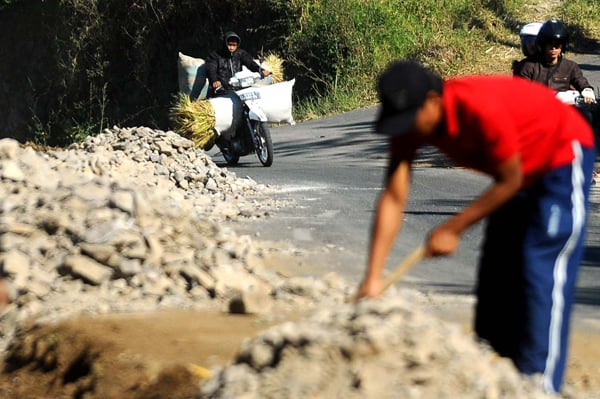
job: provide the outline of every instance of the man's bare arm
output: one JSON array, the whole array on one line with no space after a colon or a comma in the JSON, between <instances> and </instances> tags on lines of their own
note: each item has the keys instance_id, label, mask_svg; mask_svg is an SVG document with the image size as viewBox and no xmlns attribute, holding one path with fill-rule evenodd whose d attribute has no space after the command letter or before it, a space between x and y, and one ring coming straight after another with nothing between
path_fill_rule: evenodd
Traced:
<instances>
[{"instance_id":1,"label":"man's bare arm","mask_svg":"<svg viewBox=\"0 0 600 399\"><path fill-rule=\"evenodd\" d=\"M388 256L402 223L402 218L410 185L410 161L400 161L387 181L386 187L379 198L373 224L369 256L366 274L357 294L358 298L366 296L371 297L377 296L381 290L381 276L386 264Z\"/></svg>"}]
</instances>

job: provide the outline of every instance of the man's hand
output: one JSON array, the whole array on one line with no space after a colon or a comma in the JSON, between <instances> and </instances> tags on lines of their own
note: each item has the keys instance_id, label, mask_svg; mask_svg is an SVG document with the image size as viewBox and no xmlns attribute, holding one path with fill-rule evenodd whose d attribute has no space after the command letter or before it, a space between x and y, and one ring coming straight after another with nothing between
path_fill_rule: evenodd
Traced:
<instances>
[{"instance_id":1,"label":"man's hand","mask_svg":"<svg viewBox=\"0 0 600 399\"><path fill-rule=\"evenodd\" d=\"M460 241L460 235L453 230L444 225L442 225L434 229L429 236L426 245L426 257L445 256L453 254L458 248Z\"/></svg>"},{"instance_id":2,"label":"man's hand","mask_svg":"<svg viewBox=\"0 0 600 399\"><path fill-rule=\"evenodd\" d=\"M444 256L453 254L458 248L462 233L469 227L488 216L512 198L522 186L523 174L519 155L515 154L495 167L493 185L461 211L431 231L426 243L426 250L425 257Z\"/></svg>"},{"instance_id":3,"label":"man's hand","mask_svg":"<svg viewBox=\"0 0 600 399\"><path fill-rule=\"evenodd\" d=\"M267 77L269 76L271 72L270 71L266 69L262 69L262 71L263 77Z\"/></svg>"},{"instance_id":4,"label":"man's hand","mask_svg":"<svg viewBox=\"0 0 600 399\"><path fill-rule=\"evenodd\" d=\"M593 89L589 88L585 88L581 93L584 99L585 103L593 103L597 100L596 99Z\"/></svg>"},{"instance_id":5,"label":"man's hand","mask_svg":"<svg viewBox=\"0 0 600 399\"><path fill-rule=\"evenodd\" d=\"M381 292L382 287L382 283L381 279L377 278L370 278L363 281L360 286L356 294L353 299L354 303L355 302L364 297L370 298L374 298L378 296Z\"/></svg>"},{"instance_id":6,"label":"man's hand","mask_svg":"<svg viewBox=\"0 0 600 399\"><path fill-rule=\"evenodd\" d=\"M222 85L220 81L215 81L214 83L213 81L212 87L213 89L217 89L221 87Z\"/></svg>"}]
</instances>

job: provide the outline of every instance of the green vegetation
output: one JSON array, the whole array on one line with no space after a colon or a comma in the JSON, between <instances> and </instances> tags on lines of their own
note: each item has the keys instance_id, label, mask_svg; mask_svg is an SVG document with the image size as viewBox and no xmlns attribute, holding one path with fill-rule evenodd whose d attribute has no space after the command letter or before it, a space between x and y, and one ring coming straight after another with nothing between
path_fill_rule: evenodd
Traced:
<instances>
[{"instance_id":1,"label":"green vegetation","mask_svg":"<svg viewBox=\"0 0 600 399\"><path fill-rule=\"evenodd\" d=\"M343 111L374 103L376 99L374 87L377 74L392 60L398 58L410 58L419 60L445 76L468 72L510 71L510 59L489 63L488 59L499 55L497 50L485 53L492 46L505 47L499 42L513 33L511 45L518 46L518 37L513 35L518 24L515 14L524 1L419 0L409 1L357 1L331 0L326 2L316 1L290 1L290 8L296 7L297 17L292 19L288 31L292 33L285 38L284 57L291 61L299 74L304 72L313 74L311 90L297 105L296 113L299 120L329 113Z\"/></svg>"},{"instance_id":2,"label":"green vegetation","mask_svg":"<svg viewBox=\"0 0 600 399\"><path fill-rule=\"evenodd\" d=\"M274 53L283 59L286 78L296 78L294 118L299 121L375 104L375 84L378 73L394 58L411 58L420 60L444 76L477 73L509 73L512 61L521 58L518 31L523 24L556 16L566 23L581 47L600 37L600 6L596 0L573 0L558 3L561 9L541 11L542 0L252 0L252 6L242 7L238 0L167 0L158 2L138 0L0 0L0 73L9 83L0 89L0 107L12 106L11 123L0 127L3 136L16 135L23 141L31 140L41 144L64 146L113 125L144 125L154 128L169 129L169 111L177 97L177 52L205 59L209 51L222 44L220 34L231 29L242 35L242 47L254 53ZM36 62L25 63L23 48L34 57Z\"/></svg>"},{"instance_id":3,"label":"green vegetation","mask_svg":"<svg viewBox=\"0 0 600 399\"><path fill-rule=\"evenodd\" d=\"M561 10L560 15L569 25L577 40L583 43L590 39L596 39L600 38L600 3L596 0L575 0L573 1L565 1L561 2Z\"/></svg>"},{"instance_id":4,"label":"green vegetation","mask_svg":"<svg viewBox=\"0 0 600 399\"><path fill-rule=\"evenodd\" d=\"M327 1L295 1L305 5L287 41L286 53L303 59L291 59L298 65L308 64L306 70L322 72L313 80L316 90L297 104L295 114L298 120L308 119L330 113L345 111L375 103L374 81L376 74L391 60L397 58L413 58L427 64L443 76L450 76L475 73L510 73L511 60L522 58L518 32L525 23L559 17L570 27L576 46L600 39L600 4L595 0L575 0L560 3L562 8L543 12L542 1L426 0L389 2L385 1L355 1L331 0Z\"/></svg>"},{"instance_id":5,"label":"green vegetation","mask_svg":"<svg viewBox=\"0 0 600 399\"><path fill-rule=\"evenodd\" d=\"M1 0L0 3L0 11L5 8L11 6L9 5L14 4L20 1L18 0Z\"/></svg>"}]
</instances>

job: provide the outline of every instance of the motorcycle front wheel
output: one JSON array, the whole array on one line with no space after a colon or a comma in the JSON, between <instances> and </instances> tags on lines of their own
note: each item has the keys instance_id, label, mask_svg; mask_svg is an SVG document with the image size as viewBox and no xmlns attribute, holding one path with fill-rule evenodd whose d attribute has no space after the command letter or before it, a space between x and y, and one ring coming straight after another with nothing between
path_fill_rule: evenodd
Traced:
<instances>
[{"instance_id":1,"label":"motorcycle front wheel","mask_svg":"<svg viewBox=\"0 0 600 399\"><path fill-rule=\"evenodd\" d=\"M270 130L267 122L252 121L252 126L255 133L257 139L256 148L256 153L261 164L266 167L271 166L273 162L273 146L270 133Z\"/></svg>"}]
</instances>

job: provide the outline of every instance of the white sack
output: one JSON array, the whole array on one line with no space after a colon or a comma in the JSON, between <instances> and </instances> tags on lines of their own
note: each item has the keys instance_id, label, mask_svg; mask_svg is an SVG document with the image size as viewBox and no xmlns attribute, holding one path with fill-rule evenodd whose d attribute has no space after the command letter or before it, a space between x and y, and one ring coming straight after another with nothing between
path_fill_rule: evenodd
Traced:
<instances>
[{"instance_id":1,"label":"white sack","mask_svg":"<svg viewBox=\"0 0 600 399\"><path fill-rule=\"evenodd\" d=\"M208 100L211 104L214 110L215 118L215 129L219 135L222 135L229 140L234 135L238 125L239 125L242 113L242 107L241 102L237 96L233 93L230 95L226 95L210 98Z\"/></svg>"},{"instance_id":2,"label":"white sack","mask_svg":"<svg viewBox=\"0 0 600 399\"><path fill-rule=\"evenodd\" d=\"M261 86L255 86L240 90L236 92L243 100L254 100L266 115L268 122L277 123L284 123L295 124L292 114L292 89L296 79L291 80L278 83Z\"/></svg>"},{"instance_id":3,"label":"white sack","mask_svg":"<svg viewBox=\"0 0 600 399\"><path fill-rule=\"evenodd\" d=\"M226 138L230 139L241 122L242 112L242 105L240 99L254 102L263 110L267 117L268 122L295 124L292 115L292 89L296 79L292 80L263 86L255 86L240 90L233 93L229 93L216 97L211 97L207 101L211 102L215 115L215 129L219 135L223 135Z\"/></svg>"},{"instance_id":4,"label":"white sack","mask_svg":"<svg viewBox=\"0 0 600 399\"><path fill-rule=\"evenodd\" d=\"M180 92L187 94L193 101L197 99L201 100L206 99L208 90L208 80L206 77L206 68L205 61L200 58L195 58L179 52L178 55L178 79Z\"/></svg>"}]
</instances>

